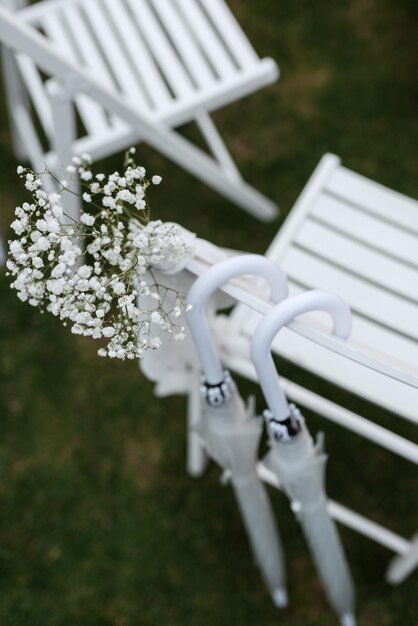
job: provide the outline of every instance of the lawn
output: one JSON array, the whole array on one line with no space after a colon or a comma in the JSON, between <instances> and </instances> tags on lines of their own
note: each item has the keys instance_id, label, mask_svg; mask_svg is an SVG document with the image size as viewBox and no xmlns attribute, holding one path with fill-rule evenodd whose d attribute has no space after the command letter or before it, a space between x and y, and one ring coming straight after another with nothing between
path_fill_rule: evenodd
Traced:
<instances>
[{"instance_id":1,"label":"lawn","mask_svg":"<svg viewBox=\"0 0 418 626\"><path fill-rule=\"evenodd\" d=\"M253 563L230 487L220 487L218 469L213 465L201 479L190 479L185 470L185 400L181 396L155 400L151 383L143 378L136 363L118 363L97 358L95 346L87 339L74 337L54 319L18 301L2 271L0 277L0 622L2 626L151 626L334 626L337 622L325 600L301 534L283 495L271 492L285 546L289 579L290 607L281 613L274 609ZM139 160L164 181L152 194L153 216L176 221L220 245L263 253L324 151L339 154L348 167L417 198L417 8L414 0L375 0L327 1L229 0L260 55L274 57L282 68L280 82L214 115L245 177L281 205L281 218L271 226L257 222L145 146L138 149ZM313 414L306 414L312 431L325 430L329 455L328 481L329 495L409 537L417 527L417 469ZM359 626L415 626L418 622L417 571L399 587L390 587L383 578L391 553L361 536L341 527L342 536L357 585ZM15 206L25 198L16 176L2 89L0 108L0 219L5 229ZM397 419L284 363L282 372L316 390L327 387L328 392L386 426ZM257 393L259 410L265 407L257 388L243 381L242 390ZM119 156L99 165L108 172L119 166ZM416 439L412 429L400 423L398 431ZM193 127L184 131L194 137Z\"/></svg>"}]
</instances>

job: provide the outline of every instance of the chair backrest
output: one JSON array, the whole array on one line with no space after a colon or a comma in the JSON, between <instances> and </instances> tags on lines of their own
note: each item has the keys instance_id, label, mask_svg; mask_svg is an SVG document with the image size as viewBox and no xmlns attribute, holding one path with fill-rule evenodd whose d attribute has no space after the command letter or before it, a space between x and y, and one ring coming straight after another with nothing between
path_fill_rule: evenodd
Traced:
<instances>
[{"instance_id":1,"label":"chair backrest","mask_svg":"<svg viewBox=\"0 0 418 626\"><path fill-rule=\"evenodd\" d=\"M37 71L42 72L63 84L68 94L84 94L99 102L109 111L129 123L132 128L136 129L143 134L144 139L155 138L156 130L154 125L146 113L139 114L132 104L127 102L117 93L107 87L95 74L90 68L79 66L75 61L71 60L46 37L30 25L21 20L19 16L0 6L0 43L12 51L22 55L37 67ZM38 101L46 99L45 91L35 82L33 89L33 93L37 92ZM46 114L44 120L46 131L48 128L48 118ZM40 106L39 112L45 107Z\"/></svg>"},{"instance_id":2,"label":"chair backrest","mask_svg":"<svg viewBox=\"0 0 418 626\"><path fill-rule=\"evenodd\" d=\"M262 73L264 82L272 82L277 76L277 68L269 59L261 61L223 0L191 0L186 3L172 0L57 0L43 0L19 13L15 18L45 36L53 49L75 67L85 70L109 91L134 104L137 111L150 118L179 123L190 120L191 112L198 104L204 109L211 98L220 98L219 90L223 86L223 95L218 104L237 98L254 88L251 84L251 76L259 81ZM42 73L43 68L34 54L33 46L21 48L18 63L46 136L51 134L51 111ZM87 134L97 136L120 130L120 122L113 116L109 116L102 101L83 95L75 99L81 121ZM229 85L229 96L225 89L225 85ZM66 76L58 75L62 81Z\"/></svg>"},{"instance_id":3,"label":"chair backrest","mask_svg":"<svg viewBox=\"0 0 418 626\"><path fill-rule=\"evenodd\" d=\"M317 288L336 293L347 301L353 312L353 334L347 346L346 356L351 360L405 382L416 380L418 375L417 320L418 314L418 202L359 175L342 166L335 155L326 155L321 161L268 250L267 255L280 264L288 277L290 292L297 293L306 289ZM301 343L289 337L288 342L276 343L280 354L359 394L417 422L415 389L397 390L372 372L351 366L348 360L341 360L339 368L331 354L318 355L308 341L305 349ZM232 314L231 327L244 337L251 337L260 316L239 305ZM305 318L317 330L326 330L322 316L314 315ZM362 362L360 355L366 357Z\"/></svg>"},{"instance_id":4,"label":"chair backrest","mask_svg":"<svg viewBox=\"0 0 418 626\"><path fill-rule=\"evenodd\" d=\"M289 221L270 246L267 255L282 264L295 290L320 287L344 296L354 312L353 340L356 344L373 350L389 359L407 364L410 369L418 373L418 354L416 341L418 337L417 315L418 311L418 202L364 177L342 166L335 157L329 156L322 163L318 174L314 174L311 185L292 212Z\"/></svg>"}]
</instances>

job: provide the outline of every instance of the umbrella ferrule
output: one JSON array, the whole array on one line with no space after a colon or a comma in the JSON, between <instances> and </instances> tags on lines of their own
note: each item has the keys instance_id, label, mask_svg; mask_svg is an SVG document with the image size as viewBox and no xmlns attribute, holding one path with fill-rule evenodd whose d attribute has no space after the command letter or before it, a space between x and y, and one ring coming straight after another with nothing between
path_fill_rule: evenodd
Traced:
<instances>
[{"instance_id":1,"label":"umbrella ferrule","mask_svg":"<svg viewBox=\"0 0 418 626\"><path fill-rule=\"evenodd\" d=\"M223 380L218 383L214 383L214 384L207 382L203 375L200 390L201 395L210 406L218 407L231 401L235 390L235 386L229 371L224 370L223 375Z\"/></svg>"},{"instance_id":2,"label":"umbrella ferrule","mask_svg":"<svg viewBox=\"0 0 418 626\"><path fill-rule=\"evenodd\" d=\"M302 424L304 423L304 419L299 409L293 404L289 404L289 415L284 419L277 419L270 410L266 410L263 412L263 416L266 422L269 434L276 440L282 442L290 442L294 437L300 433Z\"/></svg>"}]
</instances>

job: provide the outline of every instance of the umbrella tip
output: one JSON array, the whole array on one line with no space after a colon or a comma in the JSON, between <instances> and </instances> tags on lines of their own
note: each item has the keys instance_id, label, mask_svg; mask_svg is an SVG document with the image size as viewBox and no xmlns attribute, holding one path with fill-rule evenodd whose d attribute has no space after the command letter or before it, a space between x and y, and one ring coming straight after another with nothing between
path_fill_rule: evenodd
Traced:
<instances>
[{"instance_id":1,"label":"umbrella tip","mask_svg":"<svg viewBox=\"0 0 418 626\"><path fill-rule=\"evenodd\" d=\"M341 626L356 626L356 619L353 613L346 613L340 616L340 620Z\"/></svg>"},{"instance_id":2,"label":"umbrella tip","mask_svg":"<svg viewBox=\"0 0 418 626\"><path fill-rule=\"evenodd\" d=\"M288 604L288 597L286 588L282 587L276 589L271 593L274 605L278 608L283 608L287 606Z\"/></svg>"}]
</instances>

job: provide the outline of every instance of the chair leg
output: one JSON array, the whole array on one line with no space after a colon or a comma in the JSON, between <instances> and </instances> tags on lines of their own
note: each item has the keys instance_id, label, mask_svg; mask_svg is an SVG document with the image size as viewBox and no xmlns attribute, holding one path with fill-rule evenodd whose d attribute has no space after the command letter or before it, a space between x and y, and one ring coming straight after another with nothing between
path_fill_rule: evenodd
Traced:
<instances>
[{"instance_id":1,"label":"chair leg","mask_svg":"<svg viewBox=\"0 0 418 626\"><path fill-rule=\"evenodd\" d=\"M15 122L13 112L16 107L20 107L29 108L29 100L19 73L14 53L8 49L2 46L1 51L1 59L3 74L3 80L10 122L10 128L13 151L16 157L19 162L25 162L28 156L22 136ZM0 5L4 5L10 10L16 11L21 9L28 5L27 0L0 0Z\"/></svg>"},{"instance_id":2,"label":"chair leg","mask_svg":"<svg viewBox=\"0 0 418 626\"><path fill-rule=\"evenodd\" d=\"M394 585L402 583L418 566L418 532L411 538L410 549L404 554L395 556L390 563L386 573L386 580L390 583Z\"/></svg>"},{"instance_id":3,"label":"chair leg","mask_svg":"<svg viewBox=\"0 0 418 626\"><path fill-rule=\"evenodd\" d=\"M184 169L216 190L221 194L252 215L263 221L270 221L278 216L277 205L243 180L233 180L216 161L203 151L176 132L168 129L160 129L153 136L143 138L163 154L177 163Z\"/></svg>"},{"instance_id":4,"label":"chair leg","mask_svg":"<svg viewBox=\"0 0 418 626\"><path fill-rule=\"evenodd\" d=\"M73 153L73 144L76 138L76 124L75 113L72 99L63 86L53 80L49 80L47 84L47 89L51 102L53 125L55 130L53 134L54 145L53 147L57 160L54 174L60 179L64 178L68 180L67 191L62 192L62 201L65 214L72 220L79 220L81 204L79 179L76 177L70 177L65 168L70 165Z\"/></svg>"},{"instance_id":5,"label":"chair leg","mask_svg":"<svg viewBox=\"0 0 418 626\"><path fill-rule=\"evenodd\" d=\"M194 152L195 166L193 173L201 179L249 213L262 221L271 221L278 216L278 206L244 181L231 155L211 118L206 112L202 111L196 118L199 128L216 160L212 159L201 150L189 143L189 149ZM208 161L200 166L200 161L207 159L212 166L208 168ZM192 170L187 163L183 162L184 169ZM198 158L197 151L200 153ZM178 158L181 158L179 153Z\"/></svg>"},{"instance_id":6,"label":"chair leg","mask_svg":"<svg viewBox=\"0 0 418 626\"><path fill-rule=\"evenodd\" d=\"M242 181L242 177L233 159L216 127L208 113L202 112L195 118L200 130L213 154L228 177L233 181L237 183Z\"/></svg>"},{"instance_id":7,"label":"chair leg","mask_svg":"<svg viewBox=\"0 0 418 626\"><path fill-rule=\"evenodd\" d=\"M197 477L201 476L205 470L208 462L208 458L200 437L196 432L196 427L200 421L201 417L200 377L198 370L192 370L190 374L190 385L188 397L187 417L188 421L187 436L187 471L190 476Z\"/></svg>"},{"instance_id":8,"label":"chair leg","mask_svg":"<svg viewBox=\"0 0 418 626\"><path fill-rule=\"evenodd\" d=\"M10 123L10 129L13 151L18 163L27 161L29 155L27 150L19 128L16 123L15 113L16 109L20 109L29 110L29 100L20 77L15 57L11 51L3 47L1 51L3 75L4 75L4 84Z\"/></svg>"}]
</instances>

